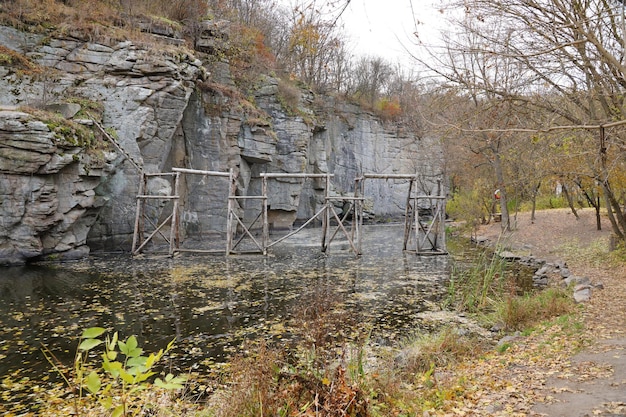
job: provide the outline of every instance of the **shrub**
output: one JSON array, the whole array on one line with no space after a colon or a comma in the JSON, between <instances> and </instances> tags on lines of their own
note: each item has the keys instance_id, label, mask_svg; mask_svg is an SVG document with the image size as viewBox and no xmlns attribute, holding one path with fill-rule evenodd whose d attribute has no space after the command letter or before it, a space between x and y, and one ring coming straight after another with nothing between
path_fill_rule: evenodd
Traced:
<instances>
[{"instance_id":1,"label":"shrub","mask_svg":"<svg viewBox=\"0 0 626 417\"><path fill-rule=\"evenodd\" d=\"M552 318L573 313L576 309L575 303L569 292L564 289L556 288L550 288L531 294L520 296L511 295L499 303L494 314L496 321L504 325L506 330L512 331L517 330L522 330L527 327Z\"/></svg>"},{"instance_id":2,"label":"shrub","mask_svg":"<svg viewBox=\"0 0 626 417\"><path fill-rule=\"evenodd\" d=\"M402 109L400 104L397 98L390 99L388 98L382 98L377 104L377 109L380 116L383 120L388 121L394 121L399 119L402 115Z\"/></svg>"}]
</instances>

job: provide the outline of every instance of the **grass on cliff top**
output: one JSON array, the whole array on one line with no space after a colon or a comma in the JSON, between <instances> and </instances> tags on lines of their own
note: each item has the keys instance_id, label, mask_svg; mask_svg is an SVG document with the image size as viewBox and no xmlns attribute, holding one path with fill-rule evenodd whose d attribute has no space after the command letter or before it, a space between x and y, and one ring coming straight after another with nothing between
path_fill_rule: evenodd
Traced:
<instances>
[{"instance_id":1,"label":"grass on cliff top","mask_svg":"<svg viewBox=\"0 0 626 417\"><path fill-rule=\"evenodd\" d=\"M79 147L84 149L92 158L92 163L98 164L104 161L104 157L103 152L111 148L110 144L103 136L100 132L89 127L66 119L60 114L40 109L25 107L21 107L20 110L45 123L50 130L54 135L57 146L62 147ZM87 100L75 98L70 98L67 102L81 104L82 112L90 112L91 116L98 117L98 108L97 104L91 103Z\"/></svg>"},{"instance_id":2,"label":"grass on cliff top","mask_svg":"<svg viewBox=\"0 0 626 417\"><path fill-rule=\"evenodd\" d=\"M157 25L168 25L180 31L180 22L195 21L201 16L206 16L208 12L207 3L200 0L179 0L175 1L159 0L135 0L127 2L120 2L105 0L14 0L7 2L3 2L0 11L0 24L14 27L28 32L45 34L51 36L67 36L95 41L112 40L120 41L130 39L145 41L149 38L142 37L136 23L138 16L144 21L150 21Z\"/></svg>"}]
</instances>

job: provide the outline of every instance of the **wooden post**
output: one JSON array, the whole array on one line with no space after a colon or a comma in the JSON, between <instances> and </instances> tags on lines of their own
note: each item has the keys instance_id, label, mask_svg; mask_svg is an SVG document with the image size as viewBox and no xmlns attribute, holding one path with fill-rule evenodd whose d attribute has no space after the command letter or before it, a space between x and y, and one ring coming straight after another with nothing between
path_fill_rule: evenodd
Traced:
<instances>
[{"instance_id":1,"label":"wooden post","mask_svg":"<svg viewBox=\"0 0 626 417\"><path fill-rule=\"evenodd\" d=\"M179 245L179 231L178 229L179 225L178 212L180 196L180 173L176 172L174 179L174 189L173 196L177 197L173 201L173 208L170 226L170 242L169 256L173 256L175 249L178 249Z\"/></svg>"},{"instance_id":2,"label":"wooden post","mask_svg":"<svg viewBox=\"0 0 626 417\"><path fill-rule=\"evenodd\" d=\"M414 233L414 240L413 245L417 254L418 250L419 242L419 233L421 226L419 211L419 198L418 191L416 188L413 192L412 200L413 204L413 210L414 212L413 217L414 225L413 223ZM417 181L417 175L415 179ZM415 185L417 189L417 184L415 184Z\"/></svg>"},{"instance_id":3,"label":"wooden post","mask_svg":"<svg viewBox=\"0 0 626 417\"><path fill-rule=\"evenodd\" d=\"M133 239L131 251L132 254L135 255L139 240L143 240L143 230L140 230L144 223L139 221L143 216L143 200L139 196L145 194L145 188L146 180L145 173L141 172L141 176L139 182L139 188L138 195L136 203L136 214L135 219Z\"/></svg>"},{"instance_id":4,"label":"wooden post","mask_svg":"<svg viewBox=\"0 0 626 417\"><path fill-rule=\"evenodd\" d=\"M360 233L359 240L359 247L358 245L359 254L362 254L362 240L363 222L364 216L363 212L364 210L365 192L364 177L362 176L357 179L358 181L358 185L359 195L361 199L359 203L358 217L359 233Z\"/></svg>"},{"instance_id":5,"label":"wooden post","mask_svg":"<svg viewBox=\"0 0 626 417\"><path fill-rule=\"evenodd\" d=\"M236 180L233 174L233 169L231 168L229 172L229 193L227 206L227 210L226 239L226 256L230 255L232 250L233 238L233 218L234 212L235 199L233 198L236 192Z\"/></svg>"},{"instance_id":6,"label":"wooden post","mask_svg":"<svg viewBox=\"0 0 626 417\"><path fill-rule=\"evenodd\" d=\"M438 209L441 233L440 244L440 248L442 252L447 253L446 234L445 226L446 214L446 202L445 197L443 194L443 189L441 184L441 180L439 178L438 183L438 197L441 197L437 201L438 205Z\"/></svg>"},{"instance_id":7,"label":"wooden post","mask_svg":"<svg viewBox=\"0 0 626 417\"><path fill-rule=\"evenodd\" d=\"M352 221L352 226L351 230L352 234L352 239L355 243L356 247L356 251L355 255L357 256L361 255L361 241L360 218L360 214L362 210L362 201L359 193L360 179L356 177L354 188L354 199L352 207L353 216Z\"/></svg>"},{"instance_id":8,"label":"wooden post","mask_svg":"<svg viewBox=\"0 0 626 417\"><path fill-rule=\"evenodd\" d=\"M414 179L410 179L409 186L405 205L404 228L403 251L406 251L408 247L408 241L410 237L411 229L413 225L413 219L415 215L415 207L413 207L411 211L412 194L412 190L414 183Z\"/></svg>"},{"instance_id":9,"label":"wooden post","mask_svg":"<svg viewBox=\"0 0 626 417\"><path fill-rule=\"evenodd\" d=\"M327 175L325 185L325 203L324 201L325 210L324 214L322 218L322 252L326 253L329 252L330 246L329 236L328 236L330 228L330 209L329 204L332 204L329 199L330 175Z\"/></svg>"},{"instance_id":10,"label":"wooden post","mask_svg":"<svg viewBox=\"0 0 626 417\"><path fill-rule=\"evenodd\" d=\"M263 254L266 255L269 242L268 204L267 187L267 177L263 176L262 179L262 240Z\"/></svg>"}]
</instances>

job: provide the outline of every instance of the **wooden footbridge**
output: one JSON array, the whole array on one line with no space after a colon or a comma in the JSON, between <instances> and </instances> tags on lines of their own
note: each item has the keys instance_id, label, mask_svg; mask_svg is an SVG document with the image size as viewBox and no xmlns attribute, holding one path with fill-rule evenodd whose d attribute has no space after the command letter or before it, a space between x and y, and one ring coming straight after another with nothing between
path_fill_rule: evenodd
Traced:
<instances>
[{"instance_id":1,"label":"wooden footbridge","mask_svg":"<svg viewBox=\"0 0 626 417\"><path fill-rule=\"evenodd\" d=\"M445 197L441 195L418 195L416 175L365 174L355 179L354 193L349 196L335 196L330 194L332 174L282 173L261 173L260 177L262 182L260 195L236 196L237 179L233 172L205 171L173 167L172 172L152 174L142 173L137 201L132 248L132 254L137 255L148 248L148 244L159 238L168 248L169 256L179 252L219 253L231 254L250 253L267 254L268 250L298 233L315 221L321 221L321 252L329 253L331 243L339 235L346 239L352 252L357 256L362 254L362 235L364 214L365 182L380 180L404 180L409 182L405 203L403 250L422 255L446 254L445 229ZM181 183L182 176L204 176L208 181L221 179L229 182L229 190L224 202L227 207L227 218L224 233L226 237L225 248L218 249L197 247L183 248L180 228L183 199ZM295 180L313 179L324 182L324 205L298 228L272 241L270 235L268 196L272 179ZM260 210L252 222L246 224L241 214L244 200L260 201ZM155 177L168 180L172 186L168 194L148 192L148 181ZM149 213L154 212L155 204L163 209L157 220ZM251 249L244 250L239 247L245 240ZM338 212L336 204L342 204L345 208ZM254 227L260 223L260 235ZM419 211L427 211L427 215L421 215Z\"/></svg>"}]
</instances>

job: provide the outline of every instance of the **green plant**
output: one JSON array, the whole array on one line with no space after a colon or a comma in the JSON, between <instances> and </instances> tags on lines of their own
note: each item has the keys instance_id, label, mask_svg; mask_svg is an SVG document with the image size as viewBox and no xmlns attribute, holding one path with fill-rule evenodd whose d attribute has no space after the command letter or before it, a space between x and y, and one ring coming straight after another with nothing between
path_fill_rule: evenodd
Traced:
<instances>
[{"instance_id":1,"label":"green plant","mask_svg":"<svg viewBox=\"0 0 626 417\"><path fill-rule=\"evenodd\" d=\"M603 239L597 239L585 245L575 239L564 242L558 249L562 251L566 254L567 259L571 259L572 263L579 264L590 265L596 267L600 267L613 260L618 261L612 266L616 266L620 264L619 256L620 252L613 253L611 256L608 256L609 252L609 246L607 241Z\"/></svg>"},{"instance_id":2,"label":"green plant","mask_svg":"<svg viewBox=\"0 0 626 417\"><path fill-rule=\"evenodd\" d=\"M91 100L85 98L77 97L70 97L66 99L67 103L72 103L80 105L81 109L73 118L85 118L85 117L98 120L101 120L102 114L104 111L104 107L102 103Z\"/></svg>"},{"instance_id":3,"label":"green plant","mask_svg":"<svg viewBox=\"0 0 626 417\"><path fill-rule=\"evenodd\" d=\"M497 352L502 354L503 353L507 351L511 346L511 344L507 343L502 343L497 346Z\"/></svg>"},{"instance_id":4,"label":"green plant","mask_svg":"<svg viewBox=\"0 0 626 417\"><path fill-rule=\"evenodd\" d=\"M476 258L468 265L460 264L455 262L452 272L448 289L448 303L455 306L462 311L468 311L472 313L476 313L492 307L502 297L505 281L506 260L486 249L479 252Z\"/></svg>"},{"instance_id":5,"label":"green plant","mask_svg":"<svg viewBox=\"0 0 626 417\"><path fill-rule=\"evenodd\" d=\"M492 203L491 194L488 187L484 183L479 183L470 190L455 192L450 200L449 198L446 203L446 213L451 217L464 223L467 228L474 232L478 225L486 222L489 217L491 210L490 204Z\"/></svg>"},{"instance_id":6,"label":"green plant","mask_svg":"<svg viewBox=\"0 0 626 417\"><path fill-rule=\"evenodd\" d=\"M553 194L544 194L537 196L535 203L535 209L540 210L558 208L567 208L568 206L567 200L562 196L556 196ZM532 201L522 201L519 207L519 211L530 211L532 208Z\"/></svg>"},{"instance_id":7,"label":"green plant","mask_svg":"<svg viewBox=\"0 0 626 417\"><path fill-rule=\"evenodd\" d=\"M117 131L115 128L111 127L107 127L106 129L105 127L105 132L110 136L116 140L119 140L119 136Z\"/></svg>"},{"instance_id":8,"label":"green plant","mask_svg":"<svg viewBox=\"0 0 626 417\"><path fill-rule=\"evenodd\" d=\"M165 349L161 349L156 353L151 353L147 356L143 355L143 349L139 346L135 336L130 336L124 341L120 340L116 331L112 337L101 338L107 329L99 327L92 327L83 331L76 353L71 374L64 372L62 365L49 349L44 347L43 351L46 358L53 367L61 376L69 388L75 393L74 404L75 414L80 415L80 403L85 399L90 398L106 410L111 410L111 417L127 416L132 412L136 411L141 408L134 402L139 392L153 387L169 390L182 389L186 378L182 376L175 376L171 373L166 375L163 379L157 377L152 384L149 379L157 374L155 370L156 365L173 346L173 341L169 343ZM89 361L95 348L104 345L104 351L101 355L102 362L94 366ZM85 391L89 392L89 397L85 396Z\"/></svg>"}]
</instances>

